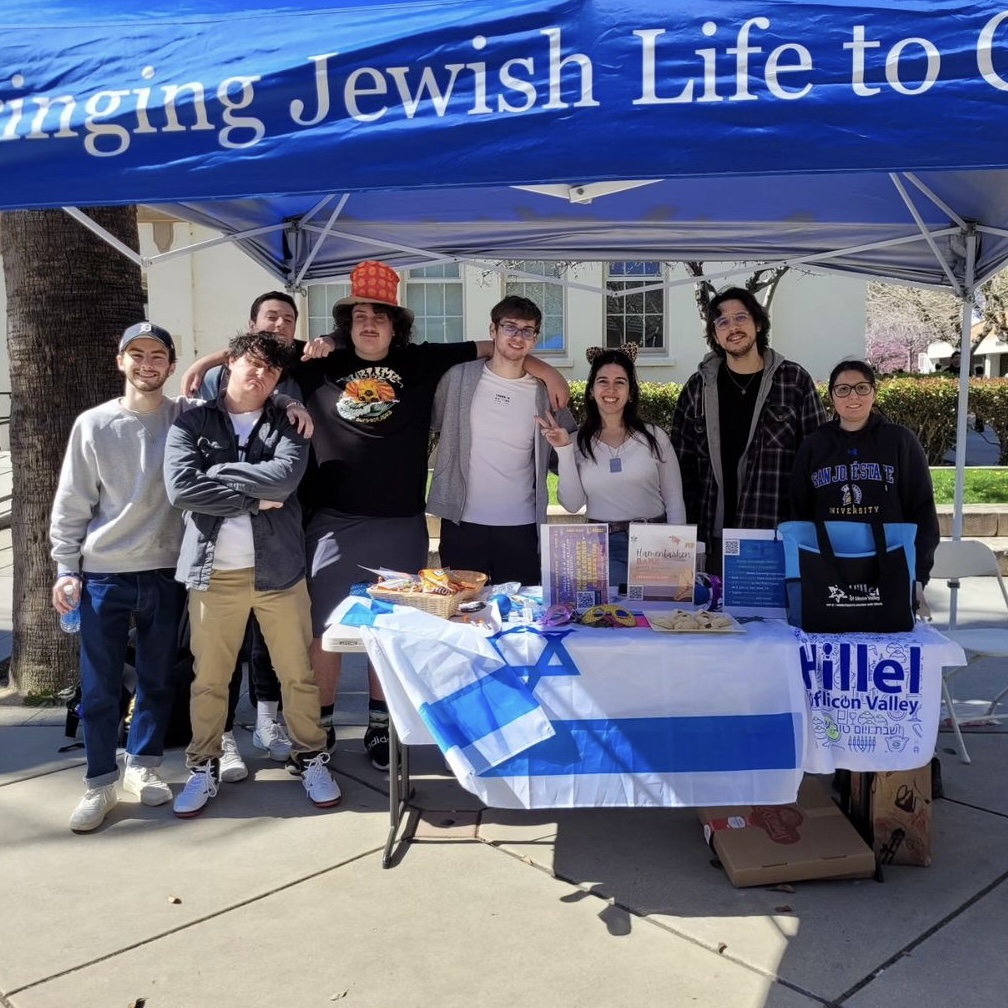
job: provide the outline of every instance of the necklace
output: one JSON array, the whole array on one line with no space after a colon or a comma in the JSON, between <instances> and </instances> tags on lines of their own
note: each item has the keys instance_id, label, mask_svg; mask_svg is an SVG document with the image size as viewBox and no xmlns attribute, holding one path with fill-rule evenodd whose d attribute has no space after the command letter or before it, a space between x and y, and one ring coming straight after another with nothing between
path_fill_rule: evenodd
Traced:
<instances>
[{"instance_id":1,"label":"necklace","mask_svg":"<svg viewBox=\"0 0 1008 1008\"><path fill-rule=\"evenodd\" d=\"M731 381L740 392L742 396L746 395L755 378L762 373L762 369L749 375L748 379L743 383L738 381L731 370L726 364L725 372Z\"/></svg>"},{"instance_id":2,"label":"necklace","mask_svg":"<svg viewBox=\"0 0 1008 1008\"><path fill-rule=\"evenodd\" d=\"M614 447L603 440L600 433L598 441L606 447L609 457L609 469L610 473L620 473L622 470L622 462L619 456L622 449L628 439L624 429L622 439L618 445Z\"/></svg>"}]
</instances>

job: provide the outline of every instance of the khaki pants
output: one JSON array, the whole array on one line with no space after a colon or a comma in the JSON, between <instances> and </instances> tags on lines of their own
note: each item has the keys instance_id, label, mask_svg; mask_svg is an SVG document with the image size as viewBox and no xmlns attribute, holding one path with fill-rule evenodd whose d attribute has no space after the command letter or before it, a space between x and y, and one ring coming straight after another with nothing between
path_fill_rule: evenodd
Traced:
<instances>
[{"instance_id":1,"label":"khaki pants","mask_svg":"<svg viewBox=\"0 0 1008 1008\"><path fill-rule=\"evenodd\" d=\"M257 591L253 567L240 570L213 571L207 591L190 591L191 645L195 661L195 676L191 693L192 741L187 749L187 766L192 767L222 756L221 738L227 717L228 688L251 611L256 615L281 686L285 720L295 753L317 753L326 749L326 733L320 726L319 695L307 652L311 641L310 603L304 579L284 591Z\"/></svg>"}]
</instances>

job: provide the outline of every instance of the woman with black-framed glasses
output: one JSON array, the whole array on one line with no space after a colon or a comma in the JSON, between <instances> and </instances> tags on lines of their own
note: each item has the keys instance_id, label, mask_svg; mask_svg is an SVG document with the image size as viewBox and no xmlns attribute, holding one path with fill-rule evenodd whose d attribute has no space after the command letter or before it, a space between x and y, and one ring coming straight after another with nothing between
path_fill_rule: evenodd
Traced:
<instances>
[{"instance_id":1,"label":"woman with black-framed glasses","mask_svg":"<svg viewBox=\"0 0 1008 1008\"><path fill-rule=\"evenodd\" d=\"M844 360L832 370L829 380L829 391L835 417L803 440L796 456L791 485L791 518L799 520L845 520L867 522L911 522L916 524L916 580L926 585L933 562L934 551L940 538L932 484L926 456L915 434L908 428L890 420L875 407L876 379L873 367L862 360Z\"/></svg>"}]
</instances>

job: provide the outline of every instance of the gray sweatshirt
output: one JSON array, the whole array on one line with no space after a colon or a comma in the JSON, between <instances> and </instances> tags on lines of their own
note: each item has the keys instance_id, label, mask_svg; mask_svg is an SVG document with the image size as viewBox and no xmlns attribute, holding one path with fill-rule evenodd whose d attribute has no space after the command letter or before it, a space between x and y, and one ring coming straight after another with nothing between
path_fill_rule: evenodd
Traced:
<instances>
[{"instance_id":1,"label":"gray sweatshirt","mask_svg":"<svg viewBox=\"0 0 1008 1008\"><path fill-rule=\"evenodd\" d=\"M140 414L124 408L117 398L81 413L76 419L71 432L52 509L50 529L51 553L60 573L122 573L176 567L183 531L181 512L171 506L164 487L163 460L168 430L181 413L202 401L167 397L158 411Z\"/></svg>"}]
</instances>

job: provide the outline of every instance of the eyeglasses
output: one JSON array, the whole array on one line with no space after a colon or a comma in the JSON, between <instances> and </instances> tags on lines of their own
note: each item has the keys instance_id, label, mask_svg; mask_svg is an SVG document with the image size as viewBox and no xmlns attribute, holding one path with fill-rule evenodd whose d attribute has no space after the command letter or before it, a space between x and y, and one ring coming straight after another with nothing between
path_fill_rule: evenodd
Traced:
<instances>
[{"instance_id":1,"label":"eyeglasses","mask_svg":"<svg viewBox=\"0 0 1008 1008\"><path fill-rule=\"evenodd\" d=\"M856 393L859 397L866 397L874 391L874 387L871 383L865 382L861 382L854 385L844 384L838 384L833 387L832 394L838 398L848 398L852 392Z\"/></svg>"},{"instance_id":2,"label":"eyeglasses","mask_svg":"<svg viewBox=\"0 0 1008 1008\"><path fill-rule=\"evenodd\" d=\"M752 321L752 317L750 313L746 312L739 312L732 315L721 315L713 321L713 326L715 330L722 331L728 328L732 325L741 326Z\"/></svg>"},{"instance_id":3,"label":"eyeglasses","mask_svg":"<svg viewBox=\"0 0 1008 1008\"><path fill-rule=\"evenodd\" d=\"M496 325L497 330L507 338L512 338L516 336L529 341L533 341L538 338L539 331L537 328L529 326L520 328L512 322L503 322Z\"/></svg>"}]
</instances>

